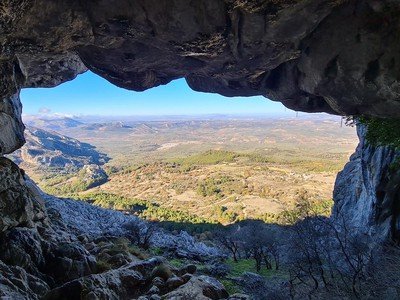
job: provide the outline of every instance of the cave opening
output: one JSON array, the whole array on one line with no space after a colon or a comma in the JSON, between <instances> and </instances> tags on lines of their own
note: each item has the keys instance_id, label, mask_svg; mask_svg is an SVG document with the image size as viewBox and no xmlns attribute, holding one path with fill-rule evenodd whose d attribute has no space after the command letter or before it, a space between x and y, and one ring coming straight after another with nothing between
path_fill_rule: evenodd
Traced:
<instances>
[{"instance_id":1,"label":"cave opening","mask_svg":"<svg viewBox=\"0 0 400 300\"><path fill-rule=\"evenodd\" d=\"M118 88L89 71L71 81L49 89L23 89L20 96L23 106L23 121L27 127L25 133L27 144L10 155L44 191L52 195L83 200L105 208L110 208L156 221L182 223L182 228L188 224L206 223L227 225L250 219L282 224L293 223L302 216L298 209L307 206L321 215L329 216L333 205L332 194L336 174L341 170L355 148L357 142L354 127L345 126L341 117L324 114L299 113L285 108L282 104L262 97L243 98L239 97L229 98L218 95L193 92L182 79L144 92L133 92Z\"/></svg>"}]
</instances>

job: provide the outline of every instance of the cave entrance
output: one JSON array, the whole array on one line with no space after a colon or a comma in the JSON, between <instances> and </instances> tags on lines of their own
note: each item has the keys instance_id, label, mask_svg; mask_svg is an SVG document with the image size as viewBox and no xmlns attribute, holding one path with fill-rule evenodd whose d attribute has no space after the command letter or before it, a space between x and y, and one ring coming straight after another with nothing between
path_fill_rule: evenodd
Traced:
<instances>
[{"instance_id":1,"label":"cave entrance","mask_svg":"<svg viewBox=\"0 0 400 300\"><path fill-rule=\"evenodd\" d=\"M194 92L181 80L140 93L120 89L88 71L72 81L50 89L27 89L20 92L24 110L23 118L27 128L26 132L27 144L11 156L38 184L44 191L54 195L84 200L94 204L161 221L188 223L218 223L227 224L246 219L260 219L266 222L281 222L294 221L306 206L320 214L329 215L332 204L332 192L336 173L341 170L356 146L357 140L354 128L342 126L341 117L322 114L297 113L262 97L242 98L227 98L219 95Z\"/></svg>"}]
</instances>

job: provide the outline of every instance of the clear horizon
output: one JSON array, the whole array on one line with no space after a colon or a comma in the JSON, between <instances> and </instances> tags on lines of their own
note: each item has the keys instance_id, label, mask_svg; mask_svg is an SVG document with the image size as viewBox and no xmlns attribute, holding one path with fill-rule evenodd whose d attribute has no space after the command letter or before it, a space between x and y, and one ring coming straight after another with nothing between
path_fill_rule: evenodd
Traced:
<instances>
[{"instance_id":1,"label":"clear horizon","mask_svg":"<svg viewBox=\"0 0 400 300\"><path fill-rule=\"evenodd\" d=\"M28 88L21 91L21 98L24 115L55 115L76 117L77 116L97 116L122 117L145 116L193 116L216 115L293 115L294 111L285 108L281 103L272 101L262 96L248 97L238 97L230 98L215 94L197 92L190 89L184 79L175 80L167 85L156 87L143 92L136 92L119 88L93 73L88 71L75 79L53 88Z\"/></svg>"}]
</instances>

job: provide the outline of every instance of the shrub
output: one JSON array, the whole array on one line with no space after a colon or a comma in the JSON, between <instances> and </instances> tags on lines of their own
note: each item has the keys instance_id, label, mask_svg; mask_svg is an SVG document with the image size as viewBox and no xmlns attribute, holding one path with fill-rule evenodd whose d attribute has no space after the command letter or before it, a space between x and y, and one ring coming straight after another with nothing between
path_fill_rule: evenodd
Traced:
<instances>
[{"instance_id":1,"label":"shrub","mask_svg":"<svg viewBox=\"0 0 400 300\"><path fill-rule=\"evenodd\" d=\"M112 265L106 261L104 260L97 260L96 265L96 273L102 273L112 269Z\"/></svg>"},{"instance_id":2,"label":"shrub","mask_svg":"<svg viewBox=\"0 0 400 300\"><path fill-rule=\"evenodd\" d=\"M146 250L150 248L151 239L153 236L156 230L156 225L153 223L147 223L137 220L132 220L131 222L124 224L124 228L128 231L128 235L130 239L133 243Z\"/></svg>"}]
</instances>

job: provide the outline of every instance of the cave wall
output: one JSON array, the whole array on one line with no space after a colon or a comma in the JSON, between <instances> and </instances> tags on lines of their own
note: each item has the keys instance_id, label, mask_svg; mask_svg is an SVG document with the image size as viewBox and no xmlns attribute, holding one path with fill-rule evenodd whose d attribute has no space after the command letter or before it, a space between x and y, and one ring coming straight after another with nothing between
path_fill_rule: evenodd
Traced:
<instances>
[{"instance_id":1,"label":"cave wall","mask_svg":"<svg viewBox=\"0 0 400 300\"><path fill-rule=\"evenodd\" d=\"M0 7L0 156L20 148L24 141L19 90L26 87L52 87L74 78L89 69L119 87L137 91L142 91L183 77L195 91L218 93L227 96L248 96L261 95L282 103L289 108L309 112L324 112L343 115L365 115L381 117L400 117L400 2L393 0L278 0L64 0L2 0ZM349 165L339 177L335 195L343 210L357 218L369 220L374 208L362 216L359 211L365 209L358 195L345 200L346 195L356 191L356 187L342 183L352 171L362 174L362 164L373 164L378 156L371 155L362 160L353 158L350 164L356 167L351 171ZM366 194L362 201L369 205L375 201L372 194ZM365 177L364 184L373 182L374 178ZM26 185L20 182L22 190Z\"/></svg>"},{"instance_id":2,"label":"cave wall","mask_svg":"<svg viewBox=\"0 0 400 300\"><path fill-rule=\"evenodd\" d=\"M0 235L6 231L16 227L35 227L37 222L46 223L46 214L43 201L37 188L29 179L25 178L23 173L18 167L18 166L6 158L0 156Z\"/></svg>"}]
</instances>

